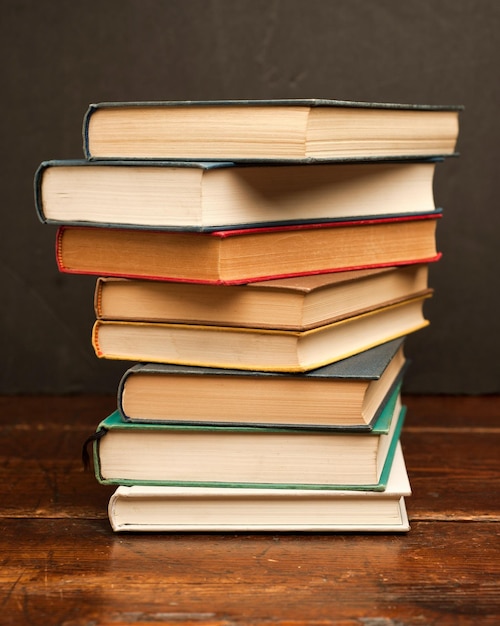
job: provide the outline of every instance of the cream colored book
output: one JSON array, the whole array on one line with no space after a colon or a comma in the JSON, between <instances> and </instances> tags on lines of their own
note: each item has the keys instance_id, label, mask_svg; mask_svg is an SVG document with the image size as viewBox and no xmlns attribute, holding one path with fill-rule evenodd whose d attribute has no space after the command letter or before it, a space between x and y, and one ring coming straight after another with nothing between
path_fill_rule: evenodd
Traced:
<instances>
[{"instance_id":1,"label":"cream colored book","mask_svg":"<svg viewBox=\"0 0 500 626\"><path fill-rule=\"evenodd\" d=\"M126 225L168 229L181 227L194 230L335 220L359 217L421 213L434 210L433 179L436 161L385 163L354 163L320 164L309 167L298 165L273 165L245 166L232 163L174 162L138 162L108 161L58 160L43 162L35 175L36 207L42 222L86 224L97 226Z\"/></svg>"},{"instance_id":2,"label":"cream colored book","mask_svg":"<svg viewBox=\"0 0 500 626\"><path fill-rule=\"evenodd\" d=\"M367 532L405 532L410 529L404 498L412 494L400 442L398 443L388 481L385 491L266 489L219 488L201 487L172 487L120 486L110 498L108 510L110 523L114 531L178 532L193 531L273 531L342 532L360 531Z\"/></svg>"}]
</instances>

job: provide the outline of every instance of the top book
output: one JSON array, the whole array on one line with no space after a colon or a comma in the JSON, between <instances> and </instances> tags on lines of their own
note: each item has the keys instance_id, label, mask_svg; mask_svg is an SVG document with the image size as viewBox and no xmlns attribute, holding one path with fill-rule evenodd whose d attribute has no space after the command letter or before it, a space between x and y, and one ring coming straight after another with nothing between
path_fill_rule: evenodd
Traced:
<instances>
[{"instance_id":1,"label":"top book","mask_svg":"<svg viewBox=\"0 0 500 626\"><path fill-rule=\"evenodd\" d=\"M344 159L378 159L454 155L457 140L460 106L442 105L387 104L319 99L280 99L275 100L176 101L160 102L116 102L91 104L85 116L83 128L84 150L86 158L105 158L254 161L269 160L305 162Z\"/></svg>"}]
</instances>

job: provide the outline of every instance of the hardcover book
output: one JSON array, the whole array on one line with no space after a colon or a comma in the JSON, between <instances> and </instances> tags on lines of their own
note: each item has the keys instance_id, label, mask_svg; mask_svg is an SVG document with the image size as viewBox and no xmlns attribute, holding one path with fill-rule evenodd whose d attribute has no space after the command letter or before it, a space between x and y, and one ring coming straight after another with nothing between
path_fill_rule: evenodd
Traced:
<instances>
[{"instance_id":1,"label":"hardcover book","mask_svg":"<svg viewBox=\"0 0 500 626\"><path fill-rule=\"evenodd\" d=\"M232 286L99 277L96 282L94 301L95 314L98 319L119 321L174 322L212 325L241 326L295 330L304 330L393 303L409 297L422 295L428 291L428 264L419 264L396 267L331 273L272 280Z\"/></svg>"},{"instance_id":2,"label":"hardcover book","mask_svg":"<svg viewBox=\"0 0 500 626\"><path fill-rule=\"evenodd\" d=\"M219 284L239 284L269 279L346 270L429 262L438 259L435 234L437 221L442 213L438 210L425 215L307 225L285 226L273 228L215 231L209 233L69 226L59 227L56 240L56 258L61 272Z\"/></svg>"},{"instance_id":3,"label":"hardcover book","mask_svg":"<svg viewBox=\"0 0 500 626\"><path fill-rule=\"evenodd\" d=\"M291 372L308 371L343 359L396 338L410 334L428 325L423 313L423 303L430 294L416 298L411 298L401 302L305 331L293 331L253 328L131 322L96 321L93 328L92 341L96 355L101 358L147 362L237 369Z\"/></svg>"},{"instance_id":4,"label":"hardcover book","mask_svg":"<svg viewBox=\"0 0 500 626\"><path fill-rule=\"evenodd\" d=\"M371 430L394 386L400 383L406 363L403 351L403 337L381 345L331 365L316 369L304 374L281 374L259 371L251 371L154 364L137 364L126 371L120 382L118 390L118 408L125 421L187 424L282 426L304 428L320 427L359 430Z\"/></svg>"},{"instance_id":5,"label":"hardcover book","mask_svg":"<svg viewBox=\"0 0 500 626\"><path fill-rule=\"evenodd\" d=\"M117 532L135 531L152 532L228 531L343 532L357 531L380 532L406 532L410 529L404 499L412 494L400 442L398 443L385 491L327 490L271 489L219 488L215 487L119 486L111 496L108 508L109 521L113 530Z\"/></svg>"},{"instance_id":6,"label":"hardcover book","mask_svg":"<svg viewBox=\"0 0 500 626\"><path fill-rule=\"evenodd\" d=\"M402 406L398 387L385 406L372 431L363 433L276 428L174 425L124 422L117 410L97 427L94 444L94 467L97 479L104 484L132 484L283 488L383 490L386 486L393 457L403 423L405 410Z\"/></svg>"},{"instance_id":7,"label":"hardcover book","mask_svg":"<svg viewBox=\"0 0 500 626\"><path fill-rule=\"evenodd\" d=\"M231 163L187 162L162 162L70 161L65 160L43 162L35 174L35 198L38 215L42 222L107 226L208 230L326 221L393 214L398 215L429 212L435 209L432 186L436 162L358 163L322 164L305 167L301 165L266 165L254 166Z\"/></svg>"},{"instance_id":8,"label":"hardcover book","mask_svg":"<svg viewBox=\"0 0 500 626\"><path fill-rule=\"evenodd\" d=\"M288 100L260 100L141 102L116 102L91 104L85 116L83 127L84 151L87 158L140 158L206 160L258 160L273 159L304 161L344 158L373 158L442 155L454 154L458 133L458 120L461 107L357 102L326 99L292 99Z\"/></svg>"}]
</instances>

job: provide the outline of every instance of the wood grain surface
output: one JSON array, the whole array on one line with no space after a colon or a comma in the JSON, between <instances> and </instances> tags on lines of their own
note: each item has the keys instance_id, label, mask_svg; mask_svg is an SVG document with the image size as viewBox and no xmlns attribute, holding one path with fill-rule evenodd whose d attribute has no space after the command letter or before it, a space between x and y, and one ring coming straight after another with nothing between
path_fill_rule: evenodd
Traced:
<instances>
[{"instance_id":1,"label":"wood grain surface","mask_svg":"<svg viewBox=\"0 0 500 626\"><path fill-rule=\"evenodd\" d=\"M403 626L500 624L500 492L499 431L500 397L404 397L409 413L401 436L414 495L407 502L412 529L408 534L246 533L112 534L107 518L106 505L113 488L98 485L92 474L82 471L80 456L82 443L115 404L113 397L0 397L0 591L0 625L87 626L155 625L206 626L274 625L279 626Z\"/></svg>"}]
</instances>

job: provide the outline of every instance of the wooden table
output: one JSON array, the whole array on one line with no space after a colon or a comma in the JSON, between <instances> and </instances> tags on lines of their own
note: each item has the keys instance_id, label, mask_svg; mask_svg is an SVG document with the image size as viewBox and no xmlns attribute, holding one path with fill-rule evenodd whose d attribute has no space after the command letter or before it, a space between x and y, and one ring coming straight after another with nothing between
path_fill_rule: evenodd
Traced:
<instances>
[{"instance_id":1,"label":"wooden table","mask_svg":"<svg viewBox=\"0 0 500 626\"><path fill-rule=\"evenodd\" d=\"M499 505L500 397L404 397L409 409L402 440L414 494L407 502L412 529L407 535L341 534L112 534L105 509L112 489L98 485L92 474L81 471L80 456L82 442L114 405L113 397L20 398L0 397L1 449L0 625L115 626L119 625L236 626L247 624L290 626L357 626L500 625L500 578Z\"/></svg>"}]
</instances>

